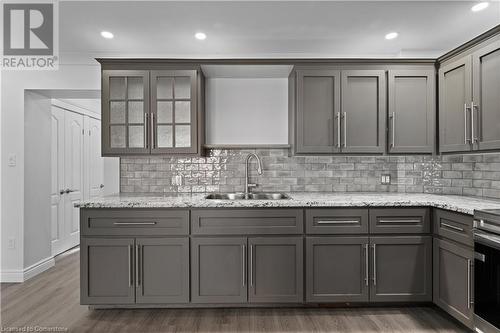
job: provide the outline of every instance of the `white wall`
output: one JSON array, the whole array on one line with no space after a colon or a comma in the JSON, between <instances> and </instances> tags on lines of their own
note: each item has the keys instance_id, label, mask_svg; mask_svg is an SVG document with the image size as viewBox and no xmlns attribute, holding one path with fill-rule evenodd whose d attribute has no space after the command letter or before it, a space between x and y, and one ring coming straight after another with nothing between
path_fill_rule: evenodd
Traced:
<instances>
[{"instance_id":1,"label":"white wall","mask_svg":"<svg viewBox=\"0 0 500 333\"><path fill-rule=\"evenodd\" d=\"M207 78L206 83L206 144L288 144L288 78Z\"/></svg>"},{"instance_id":2,"label":"white wall","mask_svg":"<svg viewBox=\"0 0 500 333\"><path fill-rule=\"evenodd\" d=\"M50 209L51 175L51 102L49 98L33 92L27 91L25 95L25 123L24 130L25 148L24 152L25 156L24 181L25 186L24 194L24 268L51 257L51 213Z\"/></svg>"},{"instance_id":3,"label":"white wall","mask_svg":"<svg viewBox=\"0 0 500 333\"><path fill-rule=\"evenodd\" d=\"M24 261L24 214L25 160L24 151L25 144L24 113L24 98L25 90L35 89L100 90L100 69L97 63L91 65L85 64L78 65L60 64L58 71L2 71L1 93L2 97L1 104L1 188L1 274L2 281L19 279L24 268L29 266ZM10 155L15 155L17 159L17 165L13 167L8 167L8 159ZM13 239L16 243L14 249L8 249L8 239Z\"/></svg>"},{"instance_id":4,"label":"white wall","mask_svg":"<svg viewBox=\"0 0 500 333\"><path fill-rule=\"evenodd\" d=\"M103 195L117 194L120 190L120 159L117 157L104 157L104 183L105 187L103 189Z\"/></svg>"}]
</instances>

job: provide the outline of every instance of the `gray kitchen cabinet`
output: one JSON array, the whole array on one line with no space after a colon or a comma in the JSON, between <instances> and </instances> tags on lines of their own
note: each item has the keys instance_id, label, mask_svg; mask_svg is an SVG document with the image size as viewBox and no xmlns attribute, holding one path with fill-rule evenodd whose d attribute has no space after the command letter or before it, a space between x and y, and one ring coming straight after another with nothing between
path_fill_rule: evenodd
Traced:
<instances>
[{"instance_id":1,"label":"gray kitchen cabinet","mask_svg":"<svg viewBox=\"0 0 500 333\"><path fill-rule=\"evenodd\" d=\"M249 253L248 275L249 279L248 300L253 303L303 303L303 237L255 237L248 239Z\"/></svg>"},{"instance_id":2,"label":"gray kitchen cabinet","mask_svg":"<svg viewBox=\"0 0 500 333\"><path fill-rule=\"evenodd\" d=\"M341 112L337 118L337 142L343 153L383 153L385 149L386 105L386 82L384 70L343 70L341 73Z\"/></svg>"},{"instance_id":3,"label":"gray kitchen cabinet","mask_svg":"<svg viewBox=\"0 0 500 333\"><path fill-rule=\"evenodd\" d=\"M198 130L197 103L197 70L161 70L159 71L151 71L150 75L151 79L151 118L150 122L151 134L151 153L156 154L194 154L198 152L197 142Z\"/></svg>"},{"instance_id":4,"label":"gray kitchen cabinet","mask_svg":"<svg viewBox=\"0 0 500 333\"><path fill-rule=\"evenodd\" d=\"M368 209L335 208L331 209L325 208L312 208L305 211L306 221L306 232L309 234L368 234Z\"/></svg>"},{"instance_id":5,"label":"gray kitchen cabinet","mask_svg":"<svg viewBox=\"0 0 500 333\"><path fill-rule=\"evenodd\" d=\"M369 237L342 237L336 236L334 237L306 237L306 301L310 303L335 302L369 302Z\"/></svg>"},{"instance_id":6,"label":"gray kitchen cabinet","mask_svg":"<svg viewBox=\"0 0 500 333\"><path fill-rule=\"evenodd\" d=\"M432 153L435 149L435 125L436 109L435 102L436 98L435 77L435 73L434 68L428 69L388 70L388 99L389 121L389 135L388 140L390 153Z\"/></svg>"},{"instance_id":7,"label":"gray kitchen cabinet","mask_svg":"<svg viewBox=\"0 0 500 333\"><path fill-rule=\"evenodd\" d=\"M102 156L152 155L199 155L203 154L204 132L204 77L198 65L167 64L118 60L120 59L99 59L102 69Z\"/></svg>"},{"instance_id":8,"label":"gray kitchen cabinet","mask_svg":"<svg viewBox=\"0 0 500 333\"><path fill-rule=\"evenodd\" d=\"M136 303L152 304L165 303L189 303L189 238L136 238Z\"/></svg>"},{"instance_id":9,"label":"gray kitchen cabinet","mask_svg":"<svg viewBox=\"0 0 500 333\"><path fill-rule=\"evenodd\" d=\"M370 301L375 302L432 302L432 236L391 236L377 237L370 238L372 260L370 262L370 271L372 275L372 283L370 289Z\"/></svg>"},{"instance_id":10,"label":"gray kitchen cabinet","mask_svg":"<svg viewBox=\"0 0 500 333\"><path fill-rule=\"evenodd\" d=\"M431 233L431 228L430 212L429 208L375 208L369 209L370 231L371 234L404 234Z\"/></svg>"},{"instance_id":11,"label":"gray kitchen cabinet","mask_svg":"<svg viewBox=\"0 0 500 333\"><path fill-rule=\"evenodd\" d=\"M441 152L452 152L467 151L471 150L471 126L470 128L471 116L470 102L472 99L472 69L470 56L466 56L452 63L447 64L439 69L439 125L440 129L439 133L440 149Z\"/></svg>"},{"instance_id":12,"label":"gray kitchen cabinet","mask_svg":"<svg viewBox=\"0 0 500 333\"><path fill-rule=\"evenodd\" d=\"M133 238L120 239L104 238L81 238L80 281L81 281L80 296L80 300L81 304L133 304L135 300L134 252L135 242Z\"/></svg>"},{"instance_id":13,"label":"gray kitchen cabinet","mask_svg":"<svg viewBox=\"0 0 500 333\"><path fill-rule=\"evenodd\" d=\"M326 68L321 69L298 69L296 72L297 77L296 82L297 87L296 92L296 115L297 119L296 126L296 153L331 153L340 151L340 141L338 140L339 128L338 124L340 115L340 71Z\"/></svg>"},{"instance_id":14,"label":"gray kitchen cabinet","mask_svg":"<svg viewBox=\"0 0 500 333\"><path fill-rule=\"evenodd\" d=\"M481 48L472 54L473 92L473 100L471 106L472 119L471 124L472 134L471 132L472 143L475 149L483 150L500 149L500 41L497 41Z\"/></svg>"},{"instance_id":15,"label":"gray kitchen cabinet","mask_svg":"<svg viewBox=\"0 0 500 333\"><path fill-rule=\"evenodd\" d=\"M149 92L149 72L145 70L103 70L102 77L102 156L111 156L129 154L149 154L150 150L150 143L148 139Z\"/></svg>"},{"instance_id":16,"label":"gray kitchen cabinet","mask_svg":"<svg viewBox=\"0 0 500 333\"><path fill-rule=\"evenodd\" d=\"M434 270L433 297L434 303L468 327L473 329L473 308L472 304L473 294L473 252L472 248L463 247L453 242L442 239L434 239L434 261L433 259Z\"/></svg>"},{"instance_id":17,"label":"gray kitchen cabinet","mask_svg":"<svg viewBox=\"0 0 500 333\"><path fill-rule=\"evenodd\" d=\"M472 216L444 210L440 209L435 209L433 214L434 222L434 234L471 247L474 245L473 236L473 218Z\"/></svg>"},{"instance_id":18,"label":"gray kitchen cabinet","mask_svg":"<svg viewBox=\"0 0 500 333\"><path fill-rule=\"evenodd\" d=\"M213 237L211 238L192 238L191 243L191 301L194 303L245 303L247 299L247 259L246 253L247 239L244 237Z\"/></svg>"}]
</instances>

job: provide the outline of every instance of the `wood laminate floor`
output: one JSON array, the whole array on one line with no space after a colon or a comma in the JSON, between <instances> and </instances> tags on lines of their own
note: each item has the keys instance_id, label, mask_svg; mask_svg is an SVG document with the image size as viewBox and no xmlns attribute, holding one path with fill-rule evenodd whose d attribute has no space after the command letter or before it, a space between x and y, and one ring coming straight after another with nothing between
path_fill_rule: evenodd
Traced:
<instances>
[{"instance_id":1,"label":"wood laminate floor","mask_svg":"<svg viewBox=\"0 0 500 333\"><path fill-rule=\"evenodd\" d=\"M87 306L79 306L79 251L57 257L55 267L21 284L1 284L1 324L2 328L31 326L64 328L71 332L117 332L121 333L162 332L294 332L354 332L358 333L377 332L425 333L432 332L467 332L464 328L437 309L429 307L387 308L362 308L340 309L325 308L307 309L298 308L286 309L189 309L89 310Z\"/></svg>"}]
</instances>

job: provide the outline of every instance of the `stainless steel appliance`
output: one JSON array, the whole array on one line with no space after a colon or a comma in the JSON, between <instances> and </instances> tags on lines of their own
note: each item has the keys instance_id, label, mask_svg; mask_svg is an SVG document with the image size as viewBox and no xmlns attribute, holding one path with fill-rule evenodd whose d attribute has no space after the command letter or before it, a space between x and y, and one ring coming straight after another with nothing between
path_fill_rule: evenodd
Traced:
<instances>
[{"instance_id":1,"label":"stainless steel appliance","mask_svg":"<svg viewBox=\"0 0 500 333\"><path fill-rule=\"evenodd\" d=\"M485 210L475 211L474 218L474 249L475 253L474 268L474 304L475 324L477 332L492 333L500 333L500 209L495 210Z\"/></svg>"}]
</instances>

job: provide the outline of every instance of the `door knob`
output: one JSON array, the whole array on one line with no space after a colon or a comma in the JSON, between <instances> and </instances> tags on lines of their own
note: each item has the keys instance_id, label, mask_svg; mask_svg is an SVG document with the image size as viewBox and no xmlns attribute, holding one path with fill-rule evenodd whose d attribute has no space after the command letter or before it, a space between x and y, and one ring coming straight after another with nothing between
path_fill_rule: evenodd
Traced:
<instances>
[{"instance_id":1,"label":"door knob","mask_svg":"<svg viewBox=\"0 0 500 333\"><path fill-rule=\"evenodd\" d=\"M104 184L100 184L100 188L104 188Z\"/></svg>"},{"instance_id":2,"label":"door knob","mask_svg":"<svg viewBox=\"0 0 500 333\"><path fill-rule=\"evenodd\" d=\"M60 195L63 195L66 191L63 189L62 188L59 192Z\"/></svg>"}]
</instances>

